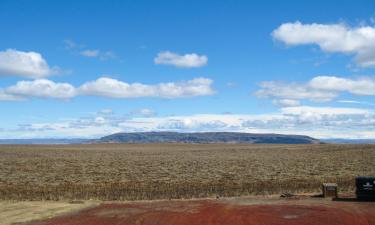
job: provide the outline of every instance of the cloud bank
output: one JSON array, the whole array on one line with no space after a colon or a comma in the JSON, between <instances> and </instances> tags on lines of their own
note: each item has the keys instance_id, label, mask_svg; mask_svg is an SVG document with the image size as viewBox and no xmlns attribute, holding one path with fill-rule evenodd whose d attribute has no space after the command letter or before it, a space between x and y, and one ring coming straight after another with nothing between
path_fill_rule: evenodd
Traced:
<instances>
[{"instance_id":1,"label":"cloud bank","mask_svg":"<svg viewBox=\"0 0 375 225\"><path fill-rule=\"evenodd\" d=\"M3 89L5 93L12 96L24 98L34 97L41 98L49 98L68 99L76 96L76 89L71 85L67 83L56 83L52 81L45 79L39 79L31 81L19 81L16 85L8 87L9 88Z\"/></svg>"},{"instance_id":2,"label":"cloud bank","mask_svg":"<svg viewBox=\"0 0 375 225\"><path fill-rule=\"evenodd\" d=\"M16 83L16 85L1 89L0 90L0 101L11 101L32 98L46 98L69 99L79 95L92 96L98 96L112 98L137 98L146 97L165 98L170 99L212 95L216 92L212 87L213 80L206 78L197 78L185 81L161 83L152 85L139 83L129 83L106 77L102 77L96 80L87 82L78 87L75 87L68 83L58 83L45 79L38 79L31 81L20 81Z\"/></svg>"},{"instance_id":3,"label":"cloud bank","mask_svg":"<svg viewBox=\"0 0 375 225\"><path fill-rule=\"evenodd\" d=\"M79 93L83 95L100 96L108 97L113 98L131 98L148 97L171 98L178 98L200 96L211 95L215 93L211 86L213 82L212 80L205 78L196 78L191 80L185 81L175 82L161 83L154 85L150 85L139 83L133 83L131 84L114 79L105 77L103 77L94 81L88 82L84 84L78 88Z\"/></svg>"},{"instance_id":4,"label":"cloud bank","mask_svg":"<svg viewBox=\"0 0 375 225\"><path fill-rule=\"evenodd\" d=\"M58 121L56 122L24 124L13 130L4 130L4 132L0 132L0 136L11 135L31 135L37 137L98 137L118 132L164 131L188 132L223 131L261 133L302 134L318 138L375 138L375 115L374 111L358 108L320 107L297 106L293 107L286 107L280 108L276 113L254 114L201 114L181 116L159 116L151 115L145 116L133 114L129 114L125 116L117 116L112 113L108 114L99 113L88 117Z\"/></svg>"},{"instance_id":5,"label":"cloud bank","mask_svg":"<svg viewBox=\"0 0 375 225\"><path fill-rule=\"evenodd\" d=\"M375 96L375 77L367 76L369 77L361 77L354 79L331 76L316 76L306 83L286 83L271 81L259 83L260 89L254 94L258 97L275 99L275 104L281 103L281 105L297 105L299 100L308 100L316 102L326 102L334 100L342 93L348 93L359 96Z\"/></svg>"}]
</instances>

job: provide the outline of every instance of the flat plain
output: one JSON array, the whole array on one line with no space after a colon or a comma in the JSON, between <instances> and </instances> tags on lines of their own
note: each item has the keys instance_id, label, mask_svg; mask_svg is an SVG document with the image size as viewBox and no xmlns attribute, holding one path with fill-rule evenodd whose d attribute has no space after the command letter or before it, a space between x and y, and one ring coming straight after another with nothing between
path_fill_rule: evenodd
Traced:
<instances>
[{"instance_id":1,"label":"flat plain","mask_svg":"<svg viewBox=\"0 0 375 225\"><path fill-rule=\"evenodd\" d=\"M252 145L230 144L93 144L89 145L0 145L0 200L72 200L77 199L86 200L90 199L101 200L138 200L191 198L278 194L286 192L298 193L307 192L319 192L321 182L337 182L341 192L350 192L354 190L354 177L360 175L375 175L375 145L347 145L325 144L299 145Z\"/></svg>"}]
</instances>

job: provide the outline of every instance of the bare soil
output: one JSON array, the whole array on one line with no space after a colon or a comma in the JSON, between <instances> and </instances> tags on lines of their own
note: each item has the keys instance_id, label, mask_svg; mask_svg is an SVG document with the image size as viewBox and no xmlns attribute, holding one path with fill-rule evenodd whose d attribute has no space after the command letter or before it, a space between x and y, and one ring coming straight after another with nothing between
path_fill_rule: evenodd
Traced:
<instances>
[{"instance_id":1,"label":"bare soil","mask_svg":"<svg viewBox=\"0 0 375 225\"><path fill-rule=\"evenodd\" d=\"M179 200L171 201L158 201L123 203L104 203L97 207L92 208L42 221L36 221L28 224L35 225L79 225L83 224L98 225L113 225L117 224L128 225L209 225L225 225L229 224L244 225L342 225L371 225L375 224L375 202L357 202L353 199L341 199L341 201L334 201L318 198L297 198L288 200L275 198L243 198L238 198L214 200L211 199L183 201Z\"/></svg>"}]
</instances>

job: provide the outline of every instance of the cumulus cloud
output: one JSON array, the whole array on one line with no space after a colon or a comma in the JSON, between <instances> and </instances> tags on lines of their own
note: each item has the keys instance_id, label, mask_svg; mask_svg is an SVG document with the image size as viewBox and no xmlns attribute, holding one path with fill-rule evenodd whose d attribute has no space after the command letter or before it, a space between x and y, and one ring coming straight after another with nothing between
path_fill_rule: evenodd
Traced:
<instances>
[{"instance_id":1,"label":"cumulus cloud","mask_svg":"<svg viewBox=\"0 0 375 225\"><path fill-rule=\"evenodd\" d=\"M375 77L364 77L356 79L343 78L332 76L317 76L310 81L309 84L312 88L321 90L325 90L341 92L344 91L357 95L375 95Z\"/></svg>"},{"instance_id":2,"label":"cumulus cloud","mask_svg":"<svg viewBox=\"0 0 375 225\"><path fill-rule=\"evenodd\" d=\"M277 40L281 41L288 45L297 45L316 44L325 52L333 52L348 54L355 54L355 62L362 67L375 67L375 26L368 26L350 27L342 23L336 24L319 24L315 23L311 24L303 24L298 21L293 23L284 23L272 32L272 36Z\"/></svg>"},{"instance_id":3,"label":"cumulus cloud","mask_svg":"<svg viewBox=\"0 0 375 225\"><path fill-rule=\"evenodd\" d=\"M7 93L0 89L0 101L18 101L26 99L22 97L21 96L17 96L10 94Z\"/></svg>"},{"instance_id":4,"label":"cumulus cloud","mask_svg":"<svg viewBox=\"0 0 375 225\"><path fill-rule=\"evenodd\" d=\"M275 99L274 103L285 106L288 104L281 104L284 103L295 103L289 100L308 100L318 102L323 102L330 101L338 97L343 92L347 92L354 95L371 96L375 95L375 77L362 77L354 79L331 76L318 76L305 83L284 83L271 81L269 82L263 82L259 84L260 88L255 94L257 97L270 98ZM289 101L285 101L286 98Z\"/></svg>"},{"instance_id":5,"label":"cumulus cloud","mask_svg":"<svg viewBox=\"0 0 375 225\"><path fill-rule=\"evenodd\" d=\"M159 54L155 57L154 62L156 64L171 65L182 68L186 68L201 67L206 65L208 61L208 57L204 55L199 55L195 53L188 54L182 55L168 51L165 51L158 53Z\"/></svg>"},{"instance_id":6,"label":"cumulus cloud","mask_svg":"<svg viewBox=\"0 0 375 225\"><path fill-rule=\"evenodd\" d=\"M101 96L115 98L128 98L143 97L153 95L150 91L149 86L140 83L136 83L130 84L115 79L104 77L102 77L96 80L84 83L79 89L79 92L84 95L88 95Z\"/></svg>"},{"instance_id":7,"label":"cumulus cloud","mask_svg":"<svg viewBox=\"0 0 375 225\"><path fill-rule=\"evenodd\" d=\"M6 88L0 89L0 101L7 101L27 99L31 97L44 98L70 99L78 95L95 96L99 96L111 98L135 98L146 97L167 98L169 99L211 95L215 93L214 89L211 86L213 82L212 80L205 78L197 78L186 81L162 83L153 85L138 83L128 83L114 79L105 77L102 77L96 80L87 82L77 88L68 83L57 83L53 81L45 79L38 79L31 81L19 81L14 85Z\"/></svg>"},{"instance_id":8,"label":"cumulus cloud","mask_svg":"<svg viewBox=\"0 0 375 225\"><path fill-rule=\"evenodd\" d=\"M46 61L40 53L34 52L26 52L20 51L13 49L8 49L4 51L0 51L0 76L19 76L29 78L40 78L47 77L57 71L55 71L49 67Z\"/></svg>"},{"instance_id":9,"label":"cumulus cloud","mask_svg":"<svg viewBox=\"0 0 375 225\"><path fill-rule=\"evenodd\" d=\"M6 130L0 132L0 136L18 133L19 137L26 134L40 136L80 137L96 137L118 132L172 131L181 132L225 131L239 132L260 133L300 134L312 136L318 138L375 138L375 115L374 111L358 108L324 107L296 106L294 107L283 107L278 112L262 114L233 114L229 115L219 114L201 114L181 116L171 116L159 117L155 116L147 117L140 116L126 117L118 117L114 115L93 115L89 117L46 123L23 124L19 128L12 131Z\"/></svg>"},{"instance_id":10,"label":"cumulus cloud","mask_svg":"<svg viewBox=\"0 0 375 225\"><path fill-rule=\"evenodd\" d=\"M211 86L213 82L212 80L205 78L197 78L190 80L186 81L176 82L160 83L155 85L151 85L139 83L128 83L114 79L106 77L102 77L94 81L88 82L79 87L79 93L83 95L90 95L107 97L114 98L127 98L148 97L171 98L191 97L198 96L211 95L215 93Z\"/></svg>"},{"instance_id":11,"label":"cumulus cloud","mask_svg":"<svg viewBox=\"0 0 375 225\"><path fill-rule=\"evenodd\" d=\"M16 83L16 85L8 87L9 88L3 89L5 93L10 95L25 98L32 97L49 98L53 98L68 99L73 97L76 95L76 91L74 87L67 83L56 83L52 81L45 79L39 79L31 81L20 81Z\"/></svg>"}]
</instances>

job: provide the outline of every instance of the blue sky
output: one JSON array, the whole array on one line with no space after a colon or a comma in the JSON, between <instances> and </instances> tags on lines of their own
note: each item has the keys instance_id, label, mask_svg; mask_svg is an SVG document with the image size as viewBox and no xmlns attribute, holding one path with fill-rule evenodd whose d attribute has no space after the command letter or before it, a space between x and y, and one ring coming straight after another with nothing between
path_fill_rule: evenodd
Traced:
<instances>
[{"instance_id":1,"label":"blue sky","mask_svg":"<svg viewBox=\"0 0 375 225\"><path fill-rule=\"evenodd\" d=\"M0 138L87 137L97 137L116 132L167 130L183 132L204 131L232 131L266 133L282 133L305 134L320 138L375 138L375 1L369 1L231 1L12 1L0 0L0 119Z\"/></svg>"}]
</instances>

